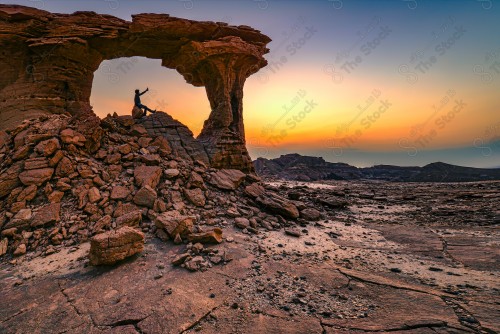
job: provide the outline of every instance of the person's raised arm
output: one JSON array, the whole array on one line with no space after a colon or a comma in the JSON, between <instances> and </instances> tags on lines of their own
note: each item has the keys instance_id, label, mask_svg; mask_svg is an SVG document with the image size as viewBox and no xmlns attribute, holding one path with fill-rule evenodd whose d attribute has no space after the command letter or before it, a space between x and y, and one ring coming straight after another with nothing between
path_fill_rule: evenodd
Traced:
<instances>
[{"instance_id":1,"label":"person's raised arm","mask_svg":"<svg viewBox=\"0 0 500 334\"><path fill-rule=\"evenodd\" d=\"M149 89L150 88L146 88L146 90L145 90L141 93L139 94L141 95L145 94Z\"/></svg>"}]
</instances>

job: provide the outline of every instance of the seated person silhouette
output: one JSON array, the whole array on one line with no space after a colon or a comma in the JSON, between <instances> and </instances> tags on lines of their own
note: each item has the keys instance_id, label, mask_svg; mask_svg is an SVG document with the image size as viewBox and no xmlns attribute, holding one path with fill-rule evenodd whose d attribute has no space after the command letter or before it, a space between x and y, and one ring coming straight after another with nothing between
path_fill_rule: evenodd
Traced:
<instances>
[{"instance_id":1,"label":"seated person silhouette","mask_svg":"<svg viewBox=\"0 0 500 334\"><path fill-rule=\"evenodd\" d=\"M149 88L145 88L147 89L141 93L137 88L135 91L135 95L134 99L135 107L136 105L139 109L143 110L143 117L146 116L147 111L152 112L150 113L155 113L156 111L149 108L145 105L144 106L141 102L140 96L144 94L148 91L149 91Z\"/></svg>"}]
</instances>

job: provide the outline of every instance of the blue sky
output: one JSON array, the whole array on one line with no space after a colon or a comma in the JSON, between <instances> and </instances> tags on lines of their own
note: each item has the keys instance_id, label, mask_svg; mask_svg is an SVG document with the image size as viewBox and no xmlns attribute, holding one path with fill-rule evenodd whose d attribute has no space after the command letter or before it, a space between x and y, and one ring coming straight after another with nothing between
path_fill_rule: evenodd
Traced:
<instances>
[{"instance_id":1,"label":"blue sky","mask_svg":"<svg viewBox=\"0 0 500 334\"><path fill-rule=\"evenodd\" d=\"M274 40L269 45L271 51L266 57L271 65L248 79L245 86L244 113L248 147L253 158L260 156L270 158L293 152L324 157L328 161L340 161L362 166L377 164L422 165L437 161L469 166L486 167L500 167L500 66L498 72L491 66L500 61L500 1L474 0L392 0L380 1L348 0L286 1L266 0L214 1L210 0L132 1L117 0L83 1L6 1L56 12L70 13L79 10L90 10L130 20L132 14L148 12L163 13L195 20L223 21L234 25L245 24L260 30ZM96 113L101 116L111 113L128 114L131 108L131 91L136 88L151 88L148 104L166 111L187 125L197 134L210 110L204 89L189 86L175 71L160 67L160 60L136 57L103 62L95 75L91 102ZM314 100L319 106L298 122L290 119L298 109L283 117L283 106L289 104L300 90L306 92L305 100ZM378 114L374 106L357 118L359 108L374 91L380 92L376 99L385 100L392 105L366 128L366 117ZM349 71L345 64L357 59L362 61ZM461 100L465 106L457 111L452 108ZM110 80L109 73L117 73L120 80ZM429 63L427 68L417 66L421 61ZM277 66L284 56L287 62ZM441 104L440 112L433 112ZM128 71L119 71L125 66Z\"/></svg>"}]
</instances>

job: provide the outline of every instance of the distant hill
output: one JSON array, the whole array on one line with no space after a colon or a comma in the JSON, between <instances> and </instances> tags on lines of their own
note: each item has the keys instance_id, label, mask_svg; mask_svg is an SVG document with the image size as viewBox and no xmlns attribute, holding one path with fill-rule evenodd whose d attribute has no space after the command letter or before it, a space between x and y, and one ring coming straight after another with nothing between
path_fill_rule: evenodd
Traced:
<instances>
[{"instance_id":1,"label":"distant hill","mask_svg":"<svg viewBox=\"0 0 500 334\"><path fill-rule=\"evenodd\" d=\"M500 180L500 168L492 169L487 169L457 166L440 162L431 163L423 167L406 167L387 165L376 165L372 167L360 168L344 163L334 163L328 162L320 157L303 156L298 154L287 154L274 159L259 158L253 162L257 173L261 176L289 180L307 181L328 180L352 180L367 179L406 182L463 182L493 180Z\"/></svg>"}]
</instances>

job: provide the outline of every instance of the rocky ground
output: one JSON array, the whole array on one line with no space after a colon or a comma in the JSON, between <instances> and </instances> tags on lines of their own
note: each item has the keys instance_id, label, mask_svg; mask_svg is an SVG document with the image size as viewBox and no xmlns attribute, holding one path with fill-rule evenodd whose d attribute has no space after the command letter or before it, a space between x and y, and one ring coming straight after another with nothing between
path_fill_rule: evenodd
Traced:
<instances>
[{"instance_id":1,"label":"rocky ground","mask_svg":"<svg viewBox=\"0 0 500 334\"><path fill-rule=\"evenodd\" d=\"M88 256L90 244L84 241L48 254L4 258L0 268L0 293L2 297L0 312L0 333L343 333L385 332L404 333L494 333L500 331L499 280L499 182L440 184L431 183L335 182L326 185L273 182L265 184L246 181L228 197L233 206L215 219L200 219L192 222L200 230L217 227L224 231L221 244L162 241L155 232L161 224L151 222L146 215L140 223L145 237L144 251L112 266L90 266Z\"/></svg>"}]
</instances>

